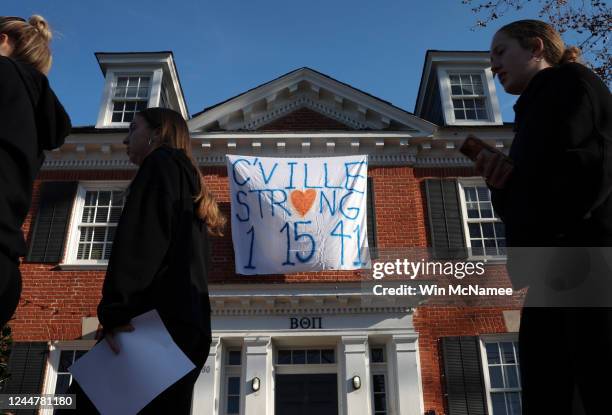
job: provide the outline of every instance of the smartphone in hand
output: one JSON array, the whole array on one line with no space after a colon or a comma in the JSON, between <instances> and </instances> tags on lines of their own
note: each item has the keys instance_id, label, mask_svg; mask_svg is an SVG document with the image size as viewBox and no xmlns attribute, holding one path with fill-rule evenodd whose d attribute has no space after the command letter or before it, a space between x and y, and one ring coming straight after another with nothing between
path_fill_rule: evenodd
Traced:
<instances>
[{"instance_id":1,"label":"smartphone in hand","mask_svg":"<svg viewBox=\"0 0 612 415\"><path fill-rule=\"evenodd\" d=\"M478 138L473 135L468 135L466 139L460 147L459 151L475 162L478 155L482 149L486 149L494 154L499 154L503 156L504 162L508 162L512 164L511 159L499 150L486 143L482 140Z\"/></svg>"},{"instance_id":2,"label":"smartphone in hand","mask_svg":"<svg viewBox=\"0 0 612 415\"><path fill-rule=\"evenodd\" d=\"M485 177L487 183L490 187L498 189L503 189L513 170L513 164L511 159L499 150L487 144L480 139L470 134L460 148L460 152L476 163L476 169L478 173ZM488 151L482 157L478 157L483 149Z\"/></svg>"}]
</instances>

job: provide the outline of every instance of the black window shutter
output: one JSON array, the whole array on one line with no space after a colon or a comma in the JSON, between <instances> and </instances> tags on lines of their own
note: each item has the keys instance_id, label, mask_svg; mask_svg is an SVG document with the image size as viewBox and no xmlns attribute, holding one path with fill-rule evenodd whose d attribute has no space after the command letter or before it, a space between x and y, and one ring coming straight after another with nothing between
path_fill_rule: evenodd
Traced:
<instances>
[{"instance_id":1,"label":"black window shutter","mask_svg":"<svg viewBox=\"0 0 612 415\"><path fill-rule=\"evenodd\" d=\"M2 392L6 394L41 394L47 358L48 347L46 342L14 342L11 347L11 350L8 362L8 372L10 376Z\"/></svg>"},{"instance_id":2,"label":"black window shutter","mask_svg":"<svg viewBox=\"0 0 612 415\"><path fill-rule=\"evenodd\" d=\"M373 178L368 176L367 181L367 221L368 243L370 254L371 259L375 259L378 257L376 224L375 207L374 191L373 184Z\"/></svg>"},{"instance_id":3,"label":"black window shutter","mask_svg":"<svg viewBox=\"0 0 612 415\"><path fill-rule=\"evenodd\" d=\"M472 336L462 336L460 337L441 337L441 347L443 360L445 393L448 407L448 415L488 415L486 393L478 337Z\"/></svg>"},{"instance_id":4,"label":"black window shutter","mask_svg":"<svg viewBox=\"0 0 612 415\"><path fill-rule=\"evenodd\" d=\"M60 261L63 254L64 242L67 232L68 223L70 218L71 209L75 196L78 182L43 182L40 195L40 204L38 213L34 225L27 261L34 262L39 262L56 263Z\"/></svg>"},{"instance_id":5,"label":"black window shutter","mask_svg":"<svg viewBox=\"0 0 612 415\"><path fill-rule=\"evenodd\" d=\"M427 200L427 204L431 239L434 256L438 258L459 259L467 257L463 227L463 223L459 196L455 179L425 179L425 192Z\"/></svg>"}]
</instances>

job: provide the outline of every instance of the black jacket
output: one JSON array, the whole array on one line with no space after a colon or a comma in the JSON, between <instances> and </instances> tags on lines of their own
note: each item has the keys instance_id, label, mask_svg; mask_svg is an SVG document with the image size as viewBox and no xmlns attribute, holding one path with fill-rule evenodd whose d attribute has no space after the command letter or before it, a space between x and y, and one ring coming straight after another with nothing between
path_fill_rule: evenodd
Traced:
<instances>
[{"instance_id":1,"label":"black jacket","mask_svg":"<svg viewBox=\"0 0 612 415\"><path fill-rule=\"evenodd\" d=\"M52 150L62 145L71 128L70 119L49 85L47 77L29 65L20 63L9 58L0 56L0 250L12 257L24 256L27 251L21 228L30 207L33 182L44 160L44 150Z\"/></svg>"},{"instance_id":2,"label":"black jacket","mask_svg":"<svg viewBox=\"0 0 612 415\"><path fill-rule=\"evenodd\" d=\"M509 153L514 163L514 170L504 190L492 189L492 201L496 212L505 223L507 244L511 247L558 246L612 246L612 127L612 97L609 90L599 77L586 67L574 62L538 71L515 104L515 136ZM518 282L515 286L526 285Z\"/></svg>"},{"instance_id":3,"label":"black jacket","mask_svg":"<svg viewBox=\"0 0 612 415\"><path fill-rule=\"evenodd\" d=\"M155 308L168 326L177 321L201 329L203 335L210 337L210 307L207 284L208 242L206 225L194 213L194 196L200 191L199 178L196 171L183 151L164 146L155 150L146 157L129 187L125 205L116 232L103 288L102 298L98 308L98 318L105 328L112 328L127 323L134 317Z\"/></svg>"}]
</instances>

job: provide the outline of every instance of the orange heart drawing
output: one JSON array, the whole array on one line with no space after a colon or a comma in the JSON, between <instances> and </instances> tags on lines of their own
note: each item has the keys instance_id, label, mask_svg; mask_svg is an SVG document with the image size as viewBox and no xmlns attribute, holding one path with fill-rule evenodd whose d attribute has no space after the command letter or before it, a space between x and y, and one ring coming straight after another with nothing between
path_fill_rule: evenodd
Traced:
<instances>
[{"instance_id":1,"label":"orange heart drawing","mask_svg":"<svg viewBox=\"0 0 612 415\"><path fill-rule=\"evenodd\" d=\"M299 190L292 191L290 195L292 204L295 210L303 217L309 211L313 204L315 200L317 192L313 189L309 189L303 192Z\"/></svg>"}]
</instances>

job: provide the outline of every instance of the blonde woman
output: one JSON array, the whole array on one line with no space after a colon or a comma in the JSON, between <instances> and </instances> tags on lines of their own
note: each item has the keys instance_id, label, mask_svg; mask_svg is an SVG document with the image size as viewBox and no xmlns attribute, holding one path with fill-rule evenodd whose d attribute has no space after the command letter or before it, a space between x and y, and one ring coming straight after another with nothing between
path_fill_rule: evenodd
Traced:
<instances>
[{"instance_id":1,"label":"blonde woman","mask_svg":"<svg viewBox=\"0 0 612 415\"><path fill-rule=\"evenodd\" d=\"M607 375L612 369L612 298L605 298L612 284L612 271L598 259L603 247L612 247L612 95L603 81L580 61L580 50L575 47L566 47L558 32L547 23L536 20L520 20L501 27L493 38L490 52L491 68L507 93L520 95L515 105L514 137L509 154L513 162L512 172L508 175L500 158L485 150L477 158L477 168L486 178L491 189L493 206L506 226L506 242L509 247L507 268L515 289L530 286L521 316L519 350L522 410L517 393L498 395L493 401L494 413L506 411L507 404L511 413L534 414L572 414L574 389L578 389L586 414L604 413L612 382ZM509 378L507 387L518 387L518 380ZM557 252L549 259L547 252Z\"/></svg>"},{"instance_id":2,"label":"blonde woman","mask_svg":"<svg viewBox=\"0 0 612 415\"><path fill-rule=\"evenodd\" d=\"M121 353L115 338L117 332L134 330L130 323L132 318L153 309L157 310L175 342L197 367L156 398L139 413L144 414L190 414L193 387L208 355L211 340L210 311L207 283L207 270L208 234L220 236L226 220L204 182L203 177L192 157L190 136L186 122L178 112L163 108L149 108L136 115L125 140L129 159L140 167L129 188L124 208L116 232L98 312L105 339L115 353ZM95 409L75 384L67 393L77 393L77 410L81 413L95 413Z\"/></svg>"},{"instance_id":3,"label":"blonde woman","mask_svg":"<svg viewBox=\"0 0 612 415\"><path fill-rule=\"evenodd\" d=\"M50 87L46 76L51 66L51 55L49 44L52 36L48 24L42 16L34 15L27 21L19 17L0 16L0 329L10 319L17 306L21 290L21 276L19 270L19 257L26 255L26 247L21 227L30 207L33 182L44 160L43 150L52 150L62 145L71 128L70 119Z\"/></svg>"}]
</instances>

